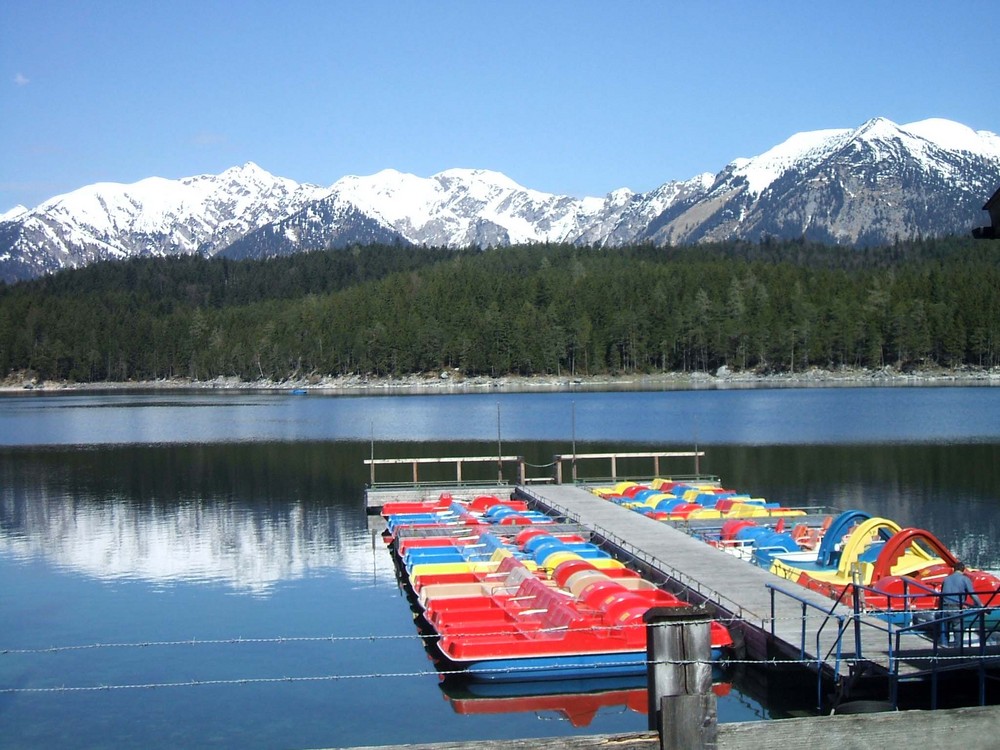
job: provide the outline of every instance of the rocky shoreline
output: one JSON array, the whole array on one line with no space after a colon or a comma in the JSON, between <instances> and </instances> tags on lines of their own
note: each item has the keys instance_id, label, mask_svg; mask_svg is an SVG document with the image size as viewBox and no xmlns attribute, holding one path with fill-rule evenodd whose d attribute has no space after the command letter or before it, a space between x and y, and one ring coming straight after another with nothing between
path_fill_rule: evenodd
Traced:
<instances>
[{"instance_id":1,"label":"rocky shoreline","mask_svg":"<svg viewBox=\"0 0 1000 750\"><path fill-rule=\"evenodd\" d=\"M181 378L149 381L79 383L37 380L21 375L14 375L0 382L0 392L133 391L202 391L206 390L315 392L328 394L345 393L453 393L495 391L503 392L725 389L791 387L940 386L1000 386L1000 368L925 369L904 372L890 367L874 370L853 369L829 370L815 368L796 373L764 374L731 371L723 367L713 373L698 372L589 376L535 376L467 377L452 371L418 374L399 377L351 376L311 376L280 381L267 380L243 381L233 377L201 381Z\"/></svg>"}]
</instances>

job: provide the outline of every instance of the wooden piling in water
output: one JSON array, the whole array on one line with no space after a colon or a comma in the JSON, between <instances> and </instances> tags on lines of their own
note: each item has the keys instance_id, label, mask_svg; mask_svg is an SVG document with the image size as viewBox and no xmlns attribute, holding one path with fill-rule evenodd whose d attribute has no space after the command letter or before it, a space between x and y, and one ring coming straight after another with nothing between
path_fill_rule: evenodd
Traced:
<instances>
[{"instance_id":1,"label":"wooden piling in water","mask_svg":"<svg viewBox=\"0 0 1000 750\"><path fill-rule=\"evenodd\" d=\"M654 607L643 616L647 626L647 653L649 697L649 720L651 729L658 729L662 748L666 750L707 750L716 747L717 710L715 697L712 691L710 617L706 607Z\"/></svg>"}]
</instances>

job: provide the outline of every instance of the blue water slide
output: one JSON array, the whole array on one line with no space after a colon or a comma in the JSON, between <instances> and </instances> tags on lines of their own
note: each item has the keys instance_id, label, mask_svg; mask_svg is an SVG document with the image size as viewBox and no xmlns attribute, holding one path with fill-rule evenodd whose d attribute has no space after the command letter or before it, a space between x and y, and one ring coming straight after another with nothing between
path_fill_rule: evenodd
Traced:
<instances>
[{"instance_id":1,"label":"blue water slide","mask_svg":"<svg viewBox=\"0 0 1000 750\"><path fill-rule=\"evenodd\" d=\"M834 519L822 538L817 557L817 565L826 568L834 567L838 564L840 551L837 547L846 533L853 527L871 518L870 514L860 510L846 510Z\"/></svg>"}]
</instances>

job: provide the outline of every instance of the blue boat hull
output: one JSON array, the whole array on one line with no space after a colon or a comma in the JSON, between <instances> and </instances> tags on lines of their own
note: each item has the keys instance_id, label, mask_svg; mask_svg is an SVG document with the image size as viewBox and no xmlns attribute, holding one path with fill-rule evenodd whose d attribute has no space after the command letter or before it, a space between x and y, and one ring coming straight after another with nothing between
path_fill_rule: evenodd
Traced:
<instances>
[{"instance_id":1,"label":"blue boat hull","mask_svg":"<svg viewBox=\"0 0 1000 750\"><path fill-rule=\"evenodd\" d=\"M461 668L468 679L481 682L519 682L561 680L573 680L599 677L604 678L621 678L647 675L646 652L630 652L632 653L588 654L568 656L516 658L512 659L491 659L454 665ZM711 659L717 662L722 658L722 650L712 648Z\"/></svg>"}]
</instances>

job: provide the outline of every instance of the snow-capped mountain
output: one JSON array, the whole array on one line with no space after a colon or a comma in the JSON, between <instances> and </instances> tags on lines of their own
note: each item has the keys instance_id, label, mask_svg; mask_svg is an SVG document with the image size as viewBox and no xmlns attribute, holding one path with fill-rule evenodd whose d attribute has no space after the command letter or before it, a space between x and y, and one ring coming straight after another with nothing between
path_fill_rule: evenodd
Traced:
<instances>
[{"instance_id":1,"label":"snow-capped mountain","mask_svg":"<svg viewBox=\"0 0 1000 750\"><path fill-rule=\"evenodd\" d=\"M1000 183L1000 136L939 118L901 126L877 117L856 128L801 132L757 157L734 160L716 175L706 173L683 182L669 182L645 194L619 188L603 197L578 198L548 194L523 187L499 172L454 168L426 178L387 169L372 176L344 176L327 189L273 176L251 163L213 175L174 180L152 178L130 185L96 184L50 200L31 210L19 207L0 215L0 280L17 280L106 258L185 253L239 257L261 257L372 242L484 247L514 243L562 242L611 246L635 242L682 244L727 239L800 238L843 244L880 244L920 236L964 234L983 222L982 205Z\"/></svg>"},{"instance_id":2,"label":"snow-capped mountain","mask_svg":"<svg viewBox=\"0 0 1000 750\"><path fill-rule=\"evenodd\" d=\"M642 238L655 242L680 244L711 240L804 237L823 242L843 244L881 244L914 237L966 233L982 221L982 205L1000 183L1000 137L987 131L976 132L952 121L935 119L899 126L883 118L874 118L856 129L814 131L798 134L756 158L735 160L718 175L705 194L676 202L651 224Z\"/></svg>"},{"instance_id":3,"label":"snow-capped mountain","mask_svg":"<svg viewBox=\"0 0 1000 750\"><path fill-rule=\"evenodd\" d=\"M622 212L634 195L628 190L604 198L576 198L548 194L525 188L501 173L483 170L453 169L425 178L388 169L368 177L350 176L338 180L330 189L330 194L292 217L255 232L223 252L228 257L258 257L312 248L338 247L359 242L392 241L431 246L495 246L522 243L551 242L589 242L588 233L601 241L616 228Z\"/></svg>"},{"instance_id":4,"label":"snow-capped mountain","mask_svg":"<svg viewBox=\"0 0 1000 750\"><path fill-rule=\"evenodd\" d=\"M152 177L133 184L98 183L46 201L33 210L7 212L0 223L0 278L7 280L38 275L64 268L84 265L95 261L139 256L199 253L211 256L258 227L280 220L328 193L326 189L273 176L251 162L216 175L204 175L175 180Z\"/></svg>"},{"instance_id":5,"label":"snow-capped mountain","mask_svg":"<svg viewBox=\"0 0 1000 750\"><path fill-rule=\"evenodd\" d=\"M335 183L330 189L367 213L381 217L407 240L415 244L438 245L499 245L549 241L554 242L575 241L581 229L605 211L605 200L597 198L577 199L543 193L523 187L501 173L483 170L451 169L425 179L388 169L370 177L345 177Z\"/></svg>"}]
</instances>

